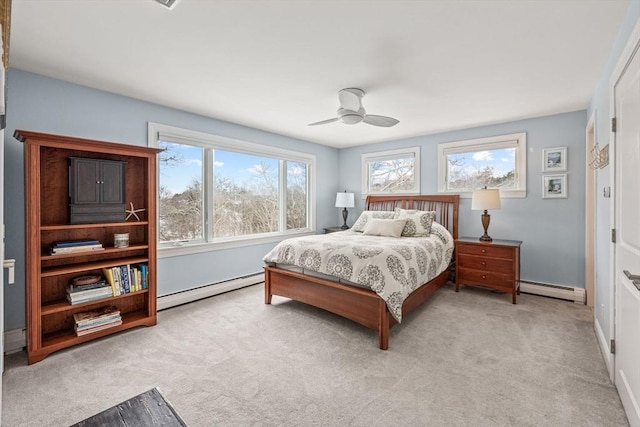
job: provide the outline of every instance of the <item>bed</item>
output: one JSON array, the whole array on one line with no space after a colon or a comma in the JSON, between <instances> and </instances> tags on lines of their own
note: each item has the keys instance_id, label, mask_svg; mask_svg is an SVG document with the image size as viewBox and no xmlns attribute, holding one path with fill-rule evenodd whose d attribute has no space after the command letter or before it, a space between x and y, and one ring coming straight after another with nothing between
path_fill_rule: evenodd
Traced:
<instances>
[{"instance_id":1,"label":"bed","mask_svg":"<svg viewBox=\"0 0 640 427\"><path fill-rule=\"evenodd\" d=\"M323 309L351 320L378 332L379 349L386 350L389 344L389 330L404 317L418 307L449 280L452 270L453 255L447 263L447 267L430 280L418 286L408 294L400 304L400 313L392 313L387 302L373 290L358 286L336 277L330 277L320 274L307 274L303 271L287 268L277 263L268 261L268 256L265 256L265 304L271 304L273 295L281 296ZM365 211L394 211L396 208L435 212L435 222L448 230L454 240L458 238L458 217L459 195L418 195L416 196L368 196L365 205ZM346 237L349 233L334 233ZM332 235L324 235L315 237L319 238Z\"/></svg>"}]
</instances>

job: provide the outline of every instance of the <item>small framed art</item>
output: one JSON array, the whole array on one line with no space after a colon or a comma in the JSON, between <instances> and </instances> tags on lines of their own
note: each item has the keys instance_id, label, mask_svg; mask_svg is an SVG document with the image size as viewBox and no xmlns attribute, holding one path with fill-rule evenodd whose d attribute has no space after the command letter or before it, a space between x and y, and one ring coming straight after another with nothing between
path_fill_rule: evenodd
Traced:
<instances>
[{"instance_id":1,"label":"small framed art","mask_svg":"<svg viewBox=\"0 0 640 427\"><path fill-rule=\"evenodd\" d=\"M560 174L558 175L547 175L543 176L543 189L542 187L543 198L567 198L567 174Z\"/></svg>"},{"instance_id":2,"label":"small framed art","mask_svg":"<svg viewBox=\"0 0 640 427\"><path fill-rule=\"evenodd\" d=\"M567 170L567 147L555 147L553 148L547 148L543 149L542 153L543 167L542 172L558 172Z\"/></svg>"}]
</instances>

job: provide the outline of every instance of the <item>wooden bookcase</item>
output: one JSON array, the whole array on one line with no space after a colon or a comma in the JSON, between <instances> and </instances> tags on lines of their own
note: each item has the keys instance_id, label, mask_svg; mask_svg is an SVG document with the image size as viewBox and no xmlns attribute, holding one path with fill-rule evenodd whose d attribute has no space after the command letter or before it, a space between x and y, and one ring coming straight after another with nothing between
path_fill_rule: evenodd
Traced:
<instances>
[{"instance_id":1,"label":"wooden bookcase","mask_svg":"<svg viewBox=\"0 0 640 427\"><path fill-rule=\"evenodd\" d=\"M13 136L25 144L26 252L27 351L29 365L42 360L51 353L78 344L134 327L155 325L157 321L156 308L157 288L156 265L156 224L157 154L159 149L17 130ZM125 162L125 201L128 208L131 202L136 209L147 209L137 213L141 220L94 223L70 224L69 161L70 157L78 157ZM66 301L66 288L72 278L83 275L102 274L102 268L145 262L148 266L148 289L94 301L72 305ZM74 314L111 305L116 306L122 314L122 325L80 336L74 333ZM49 248L54 242L79 239L98 239L106 249L96 252L49 255ZM125 248L113 248L114 233L129 233L130 245Z\"/></svg>"}]
</instances>

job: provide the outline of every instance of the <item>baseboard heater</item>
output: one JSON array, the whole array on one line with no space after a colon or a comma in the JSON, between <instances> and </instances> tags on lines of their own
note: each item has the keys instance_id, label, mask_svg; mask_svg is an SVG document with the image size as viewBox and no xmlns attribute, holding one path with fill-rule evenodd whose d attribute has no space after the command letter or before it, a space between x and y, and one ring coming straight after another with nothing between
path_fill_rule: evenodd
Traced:
<instances>
[{"instance_id":1,"label":"baseboard heater","mask_svg":"<svg viewBox=\"0 0 640 427\"><path fill-rule=\"evenodd\" d=\"M264 273L261 272L249 275L196 288L158 297L157 302L157 309L162 310L202 299L223 293L260 283L264 281Z\"/></svg>"},{"instance_id":2,"label":"baseboard heater","mask_svg":"<svg viewBox=\"0 0 640 427\"><path fill-rule=\"evenodd\" d=\"M584 288L570 287L550 284L522 281L520 283L520 292L525 293L550 297L572 301L579 304L585 304L586 300L586 293Z\"/></svg>"}]
</instances>

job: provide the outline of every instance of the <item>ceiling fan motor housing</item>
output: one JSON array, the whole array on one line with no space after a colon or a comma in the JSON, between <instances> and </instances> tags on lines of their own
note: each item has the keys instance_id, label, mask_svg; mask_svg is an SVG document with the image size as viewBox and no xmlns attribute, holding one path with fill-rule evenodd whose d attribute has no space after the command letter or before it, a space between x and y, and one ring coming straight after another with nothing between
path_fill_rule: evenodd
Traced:
<instances>
[{"instance_id":1,"label":"ceiling fan motor housing","mask_svg":"<svg viewBox=\"0 0 640 427\"><path fill-rule=\"evenodd\" d=\"M337 111L338 118L342 123L351 125L359 123L363 120L366 113L363 107L356 111L341 108L340 107Z\"/></svg>"}]
</instances>

